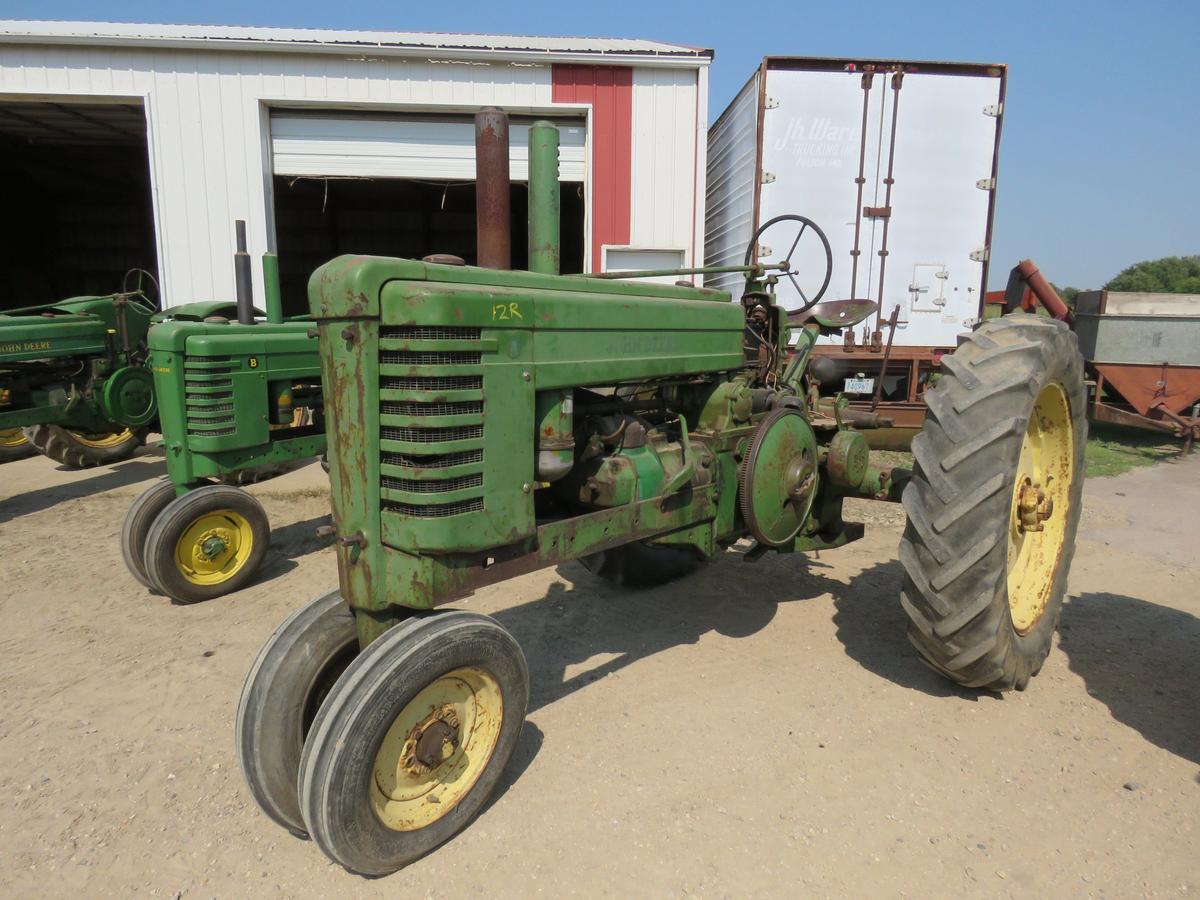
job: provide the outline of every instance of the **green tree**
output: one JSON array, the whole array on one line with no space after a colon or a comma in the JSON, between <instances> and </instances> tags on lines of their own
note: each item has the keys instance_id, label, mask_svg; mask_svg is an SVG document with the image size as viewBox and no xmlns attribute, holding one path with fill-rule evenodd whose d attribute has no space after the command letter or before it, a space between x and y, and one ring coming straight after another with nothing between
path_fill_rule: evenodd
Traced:
<instances>
[{"instance_id":1,"label":"green tree","mask_svg":"<svg viewBox=\"0 0 1200 900\"><path fill-rule=\"evenodd\" d=\"M1064 287L1059 287L1051 281L1051 286L1070 309L1074 311L1076 304L1076 299L1081 290L1077 288L1068 286Z\"/></svg>"},{"instance_id":2,"label":"green tree","mask_svg":"<svg viewBox=\"0 0 1200 900\"><path fill-rule=\"evenodd\" d=\"M1200 293L1200 255L1180 257L1176 256L1140 262L1125 269L1104 286L1110 291L1129 292Z\"/></svg>"}]
</instances>

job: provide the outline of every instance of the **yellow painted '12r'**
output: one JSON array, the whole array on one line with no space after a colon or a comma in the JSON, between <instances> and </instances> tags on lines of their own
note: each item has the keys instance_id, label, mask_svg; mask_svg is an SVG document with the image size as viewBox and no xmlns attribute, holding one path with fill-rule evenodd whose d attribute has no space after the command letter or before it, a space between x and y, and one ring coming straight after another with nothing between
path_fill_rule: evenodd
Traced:
<instances>
[{"instance_id":1,"label":"yellow painted '12r'","mask_svg":"<svg viewBox=\"0 0 1200 900\"><path fill-rule=\"evenodd\" d=\"M511 302L506 304L502 303L492 305L492 317L494 321L498 320L523 319L517 302Z\"/></svg>"}]
</instances>

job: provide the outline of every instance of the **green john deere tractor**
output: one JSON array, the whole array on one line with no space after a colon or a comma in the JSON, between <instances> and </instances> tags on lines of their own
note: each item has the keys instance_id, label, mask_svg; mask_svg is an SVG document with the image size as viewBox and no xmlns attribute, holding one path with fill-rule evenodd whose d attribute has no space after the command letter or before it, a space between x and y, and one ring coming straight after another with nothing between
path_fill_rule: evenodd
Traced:
<instances>
[{"instance_id":1,"label":"green john deere tractor","mask_svg":"<svg viewBox=\"0 0 1200 900\"><path fill-rule=\"evenodd\" d=\"M284 319L275 255L263 256L266 313L253 307L244 222L237 222L236 302L195 303L166 311L150 331L148 373L152 372L168 475L140 493L125 516L120 539L122 555L131 574L145 586L182 603L208 600L237 590L253 580L270 544L270 525L264 507L240 486L282 473L325 453L319 362L312 318Z\"/></svg>"},{"instance_id":2,"label":"green john deere tractor","mask_svg":"<svg viewBox=\"0 0 1200 900\"><path fill-rule=\"evenodd\" d=\"M147 352L146 335L158 307L144 288L153 278L136 269L127 275L124 289L112 295L76 297L53 304L13 310L0 316L0 462L39 452L64 465L78 469L128 459L143 442L157 411L150 375L144 365ZM130 285L130 276L137 274L137 285Z\"/></svg>"},{"instance_id":3,"label":"green john deere tractor","mask_svg":"<svg viewBox=\"0 0 1200 900\"><path fill-rule=\"evenodd\" d=\"M769 265L751 261L741 302L714 290L557 273L556 131L546 122L531 128L529 272L343 255L318 269L309 283L319 335L340 585L284 620L260 652L245 682L236 719L239 760L251 793L267 815L351 871L377 876L407 864L457 833L483 807L518 742L529 694L527 665L520 647L497 621L473 612L436 610L484 585L573 559L612 581L667 580L745 540L745 557L837 548L862 536L864 526L842 519L846 497L902 502L909 518L899 550L906 576L897 588L913 644L929 666L961 685L998 690L1023 689L1044 663L1058 619L1080 514L1085 428L1082 366L1073 335L1059 322L1020 314L986 323L965 338L928 397L929 418L914 446L914 471L878 466L840 401L822 405L806 373L816 337L855 325L875 304L855 299L819 302L824 273L804 271L788 259ZM784 276L808 282L812 301L793 311L775 304L774 285Z\"/></svg>"}]
</instances>

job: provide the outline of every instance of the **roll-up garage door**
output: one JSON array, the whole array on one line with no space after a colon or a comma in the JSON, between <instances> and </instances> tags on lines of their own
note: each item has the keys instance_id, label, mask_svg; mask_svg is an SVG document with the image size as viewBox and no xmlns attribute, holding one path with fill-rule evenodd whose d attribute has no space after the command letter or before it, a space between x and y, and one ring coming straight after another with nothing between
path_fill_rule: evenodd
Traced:
<instances>
[{"instance_id":1,"label":"roll-up garage door","mask_svg":"<svg viewBox=\"0 0 1200 900\"><path fill-rule=\"evenodd\" d=\"M285 176L404 178L471 180L475 179L474 126L472 117L456 116L340 113L325 111L273 110L270 119L274 175ZM554 119L560 130L560 181L584 182L585 163L583 119ZM527 150L529 125L535 120L531 117L513 117L510 122L511 176L514 181L528 180Z\"/></svg>"}]
</instances>

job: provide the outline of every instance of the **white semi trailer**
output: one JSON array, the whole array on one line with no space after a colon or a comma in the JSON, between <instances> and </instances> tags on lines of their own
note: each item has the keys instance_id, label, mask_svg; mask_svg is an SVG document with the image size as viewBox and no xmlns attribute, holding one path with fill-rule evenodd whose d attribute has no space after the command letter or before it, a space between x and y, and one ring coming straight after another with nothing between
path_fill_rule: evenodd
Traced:
<instances>
[{"instance_id":1,"label":"white semi trailer","mask_svg":"<svg viewBox=\"0 0 1200 900\"><path fill-rule=\"evenodd\" d=\"M1004 65L862 59L767 57L708 132L705 262L711 266L742 264L748 257L771 261L790 254L797 278L780 280L777 290L782 305L795 309L814 293L826 263L826 249L808 232L795 241L801 223L789 218L769 225L777 217L799 214L817 223L827 236L832 268L825 299L874 299L880 311L859 330L823 340L817 351L833 362L824 364L825 388L849 389L870 404L877 388L897 425L918 425L923 413L919 392L940 359L981 316L987 281L1006 78ZM709 277L707 285L736 291L737 275Z\"/></svg>"}]
</instances>

